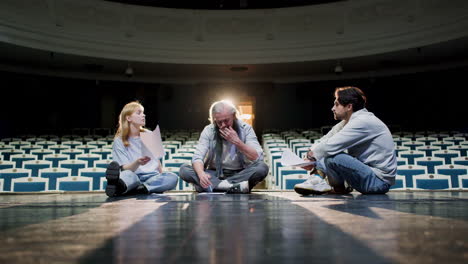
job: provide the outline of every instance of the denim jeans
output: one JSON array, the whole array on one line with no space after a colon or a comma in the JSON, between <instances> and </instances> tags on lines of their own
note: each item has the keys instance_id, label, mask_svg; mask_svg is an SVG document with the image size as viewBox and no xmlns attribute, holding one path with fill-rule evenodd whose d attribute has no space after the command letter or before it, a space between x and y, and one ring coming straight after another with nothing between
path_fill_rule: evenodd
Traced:
<instances>
[{"instance_id":1,"label":"denim jeans","mask_svg":"<svg viewBox=\"0 0 468 264\"><path fill-rule=\"evenodd\" d=\"M127 187L126 193L127 192L135 188L140 184L144 184L147 189L150 193L161 193L175 188L177 184L178 180L178 176L174 173L170 172L166 172L160 173L157 172L149 174L139 175L135 174L133 171L127 170L121 171L120 177L124 182Z\"/></svg>"},{"instance_id":2,"label":"denim jeans","mask_svg":"<svg viewBox=\"0 0 468 264\"><path fill-rule=\"evenodd\" d=\"M387 192L391 186L389 183L377 177L373 170L367 165L355 158L345 153L341 153L334 156L327 157L318 163L317 168L325 171L328 177L329 184L332 186L343 186L345 180L351 187L363 194L383 194Z\"/></svg>"}]
</instances>

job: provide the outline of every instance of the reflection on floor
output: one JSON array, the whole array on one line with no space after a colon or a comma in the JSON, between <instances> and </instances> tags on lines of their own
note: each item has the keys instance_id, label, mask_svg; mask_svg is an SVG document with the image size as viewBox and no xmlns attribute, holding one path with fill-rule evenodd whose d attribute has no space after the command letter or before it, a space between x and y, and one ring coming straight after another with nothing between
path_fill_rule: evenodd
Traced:
<instances>
[{"instance_id":1,"label":"reflection on floor","mask_svg":"<svg viewBox=\"0 0 468 264\"><path fill-rule=\"evenodd\" d=\"M392 192L386 195L361 195L357 193L346 195L300 196L293 192L255 192L249 195L202 194L171 192L161 195L133 196L109 199L102 193L83 194L5 195L0 195L0 263L269 263L468 263L468 192Z\"/></svg>"}]
</instances>

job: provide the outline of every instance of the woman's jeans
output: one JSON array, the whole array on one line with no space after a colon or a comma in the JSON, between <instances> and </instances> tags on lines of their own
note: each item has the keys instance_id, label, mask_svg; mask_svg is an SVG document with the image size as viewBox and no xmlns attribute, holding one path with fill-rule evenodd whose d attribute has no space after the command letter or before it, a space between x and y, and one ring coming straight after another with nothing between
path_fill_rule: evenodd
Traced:
<instances>
[{"instance_id":1,"label":"woman's jeans","mask_svg":"<svg viewBox=\"0 0 468 264\"><path fill-rule=\"evenodd\" d=\"M123 180L127 187L126 193L127 192L135 188L141 184L145 185L145 186L149 193L161 193L175 188L177 184L178 180L178 176L174 173L170 172L165 172L161 173L157 172L148 174L136 175L133 171L129 170L125 170L120 173L120 179Z\"/></svg>"}]
</instances>

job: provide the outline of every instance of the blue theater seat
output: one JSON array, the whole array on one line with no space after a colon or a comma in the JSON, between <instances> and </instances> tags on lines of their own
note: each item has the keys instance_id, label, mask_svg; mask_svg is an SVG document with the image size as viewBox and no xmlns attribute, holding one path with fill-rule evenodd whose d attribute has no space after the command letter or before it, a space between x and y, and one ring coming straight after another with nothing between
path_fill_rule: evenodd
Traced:
<instances>
[{"instance_id":1,"label":"blue theater seat","mask_svg":"<svg viewBox=\"0 0 468 264\"><path fill-rule=\"evenodd\" d=\"M424 157L425 157L425 152L420 151L416 151L410 150L408 151L403 151L399 152L399 157L406 158L408 159L408 163L409 165L413 165L415 164L414 161L415 158Z\"/></svg>"},{"instance_id":2,"label":"blue theater seat","mask_svg":"<svg viewBox=\"0 0 468 264\"><path fill-rule=\"evenodd\" d=\"M22 150L17 150L12 148L8 148L0 151L1 156L3 156L3 160L8 161L10 160L10 157L14 155L24 154L26 153Z\"/></svg>"},{"instance_id":3,"label":"blue theater seat","mask_svg":"<svg viewBox=\"0 0 468 264\"><path fill-rule=\"evenodd\" d=\"M176 153L186 153L193 154L195 151L196 150L195 147L190 147L188 146L184 145L179 149L178 149Z\"/></svg>"},{"instance_id":4,"label":"blue theater seat","mask_svg":"<svg viewBox=\"0 0 468 264\"><path fill-rule=\"evenodd\" d=\"M79 150L83 150L83 153L86 154L90 153L90 150L95 149L97 149L97 146L93 145L78 145L80 146L76 146L75 149Z\"/></svg>"},{"instance_id":5,"label":"blue theater seat","mask_svg":"<svg viewBox=\"0 0 468 264\"><path fill-rule=\"evenodd\" d=\"M468 175L463 175L459 177L459 188L463 190L468 190Z\"/></svg>"},{"instance_id":6,"label":"blue theater seat","mask_svg":"<svg viewBox=\"0 0 468 264\"><path fill-rule=\"evenodd\" d=\"M12 179L12 191L15 192L43 192L48 191L48 179L41 178L37 177L29 177L25 178L18 178Z\"/></svg>"},{"instance_id":7,"label":"blue theater seat","mask_svg":"<svg viewBox=\"0 0 468 264\"><path fill-rule=\"evenodd\" d=\"M433 174L437 172L435 172L435 167L440 165L444 165L445 164L445 160L444 158L434 157L421 157L419 158L415 158L415 164L418 165L422 166L426 166L427 170L427 171L429 174Z\"/></svg>"},{"instance_id":8,"label":"blue theater seat","mask_svg":"<svg viewBox=\"0 0 468 264\"><path fill-rule=\"evenodd\" d=\"M9 143L9 145L14 147L16 149L21 149L21 147L31 146L32 145L31 143L26 141L21 141L21 140L19 141L13 141Z\"/></svg>"},{"instance_id":9,"label":"blue theater seat","mask_svg":"<svg viewBox=\"0 0 468 264\"><path fill-rule=\"evenodd\" d=\"M67 168L72 170L72 175L70 176L78 176L79 174L79 170L83 168L86 168L88 163L87 161L74 159L75 160L68 160L60 161L59 163L59 167L63 168Z\"/></svg>"},{"instance_id":10,"label":"blue theater seat","mask_svg":"<svg viewBox=\"0 0 468 264\"><path fill-rule=\"evenodd\" d=\"M453 137L447 137L443 138L443 141L446 142L452 142L455 144L453 145L458 145L462 142L466 140L465 139L464 137L457 137L451 136Z\"/></svg>"},{"instance_id":11,"label":"blue theater seat","mask_svg":"<svg viewBox=\"0 0 468 264\"><path fill-rule=\"evenodd\" d=\"M62 141L62 145L67 147L71 149L75 149L78 146L80 146L84 144L80 141L77 141L69 140L67 141Z\"/></svg>"},{"instance_id":12,"label":"blue theater seat","mask_svg":"<svg viewBox=\"0 0 468 264\"><path fill-rule=\"evenodd\" d=\"M408 165L408 160L407 158L397 157L397 166L404 165Z\"/></svg>"},{"instance_id":13,"label":"blue theater seat","mask_svg":"<svg viewBox=\"0 0 468 264\"><path fill-rule=\"evenodd\" d=\"M174 159L184 159L190 161L192 160L193 154L189 153L177 153L179 152L175 153L171 156L173 160Z\"/></svg>"},{"instance_id":14,"label":"blue theater seat","mask_svg":"<svg viewBox=\"0 0 468 264\"><path fill-rule=\"evenodd\" d=\"M45 155L54 154L54 152L53 150L45 149L44 148L42 149L31 150L31 154L34 155L36 155L38 160L43 160L43 158Z\"/></svg>"},{"instance_id":15,"label":"blue theater seat","mask_svg":"<svg viewBox=\"0 0 468 264\"><path fill-rule=\"evenodd\" d=\"M62 154L68 155L69 159L76 159L76 156L80 154L83 154L84 152L84 150L72 149L68 149L70 150L62 150L61 153Z\"/></svg>"},{"instance_id":16,"label":"blue theater seat","mask_svg":"<svg viewBox=\"0 0 468 264\"><path fill-rule=\"evenodd\" d=\"M107 167L112 161L111 159L106 159L108 160L100 160L95 162L94 165L94 166L98 168L102 168L106 169Z\"/></svg>"},{"instance_id":17,"label":"blue theater seat","mask_svg":"<svg viewBox=\"0 0 468 264\"><path fill-rule=\"evenodd\" d=\"M27 169L17 168L12 168L10 169L6 169L0 170L0 179L3 179L3 189L0 191L9 192L12 190L12 180L18 178L23 178L30 177L31 173L31 171Z\"/></svg>"},{"instance_id":18,"label":"blue theater seat","mask_svg":"<svg viewBox=\"0 0 468 264\"><path fill-rule=\"evenodd\" d=\"M163 146L165 150L169 150L170 152L170 154L174 154L178 148L178 145L174 144L164 144L163 142Z\"/></svg>"},{"instance_id":19,"label":"blue theater seat","mask_svg":"<svg viewBox=\"0 0 468 264\"><path fill-rule=\"evenodd\" d=\"M425 155L428 157L434 156L431 154L435 151L438 151L442 149L441 147L437 146L430 145L426 145L426 146L417 147L416 150L419 151L425 152Z\"/></svg>"},{"instance_id":20,"label":"blue theater seat","mask_svg":"<svg viewBox=\"0 0 468 264\"><path fill-rule=\"evenodd\" d=\"M68 177L58 178L57 181L57 189L63 191L90 191L92 188L92 179L86 177L74 176L70 176Z\"/></svg>"},{"instance_id":21,"label":"blue theater seat","mask_svg":"<svg viewBox=\"0 0 468 264\"><path fill-rule=\"evenodd\" d=\"M164 167L167 168L171 167L179 169L182 164L186 163L190 163L190 161L186 159L169 159L164 162Z\"/></svg>"},{"instance_id":22,"label":"blue theater seat","mask_svg":"<svg viewBox=\"0 0 468 264\"><path fill-rule=\"evenodd\" d=\"M295 154L296 152L296 155L302 158L306 158L307 152L309 151L310 147L308 146L306 147L301 147L297 148Z\"/></svg>"},{"instance_id":23,"label":"blue theater seat","mask_svg":"<svg viewBox=\"0 0 468 264\"><path fill-rule=\"evenodd\" d=\"M57 143L56 141L52 141L48 140L50 141L40 141L36 142L36 145L40 146L44 149L48 149L50 146L54 146L58 144Z\"/></svg>"},{"instance_id":24,"label":"blue theater seat","mask_svg":"<svg viewBox=\"0 0 468 264\"><path fill-rule=\"evenodd\" d=\"M458 178L463 175L467 175L468 173L467 166L461 165L454 165L450 164L448 165L444 165L438 166L434 169L436 169L436 173L442 175L446 175L450 176L452 189L453 188L459 188L459 180Z\"/></svg>"},{"instance_id":25,"label":"blue theater seat","mask_svg":"<svg viewBox=\"0 0 468 264\"><path fill-rule=\"evenodd\" d=\"M182 146L182 141L178 140L165 140L167 141L163 141L163 144L164 146L169 145L175 145L177 150L179 148Z\"/></svg>"},{"instance_id":26,"label":"blue theater seat","mask_svg":"<svg viewBox=\"0 0 468 264\"><path fill-rule=\"evenodd\" d=\"M454 146L454 143L453 142L443 141L437 141L439 142L435 142L430 145L435 146L441 147L442 150L446 150L449 146Z\"/></svg>"},{"instance_id":27,"label":"blue theater seat","mask_svg":"<svg viewBox=\"0 0 468 264\"><path fill-rule=\"evenodd\" d=\"M39 170L39 177L42 178L48 179L48 190L57 190L57 179L71 176L71 169L63 168L48 168L44 169Z\"/></svg>"},{"instance_id":28,"label":"blue theater seat","mask_svg":"<svg viewBox=\"0 0 468 264\"><path fill-rule=\"evenodd\" d=\"M425 144L423 145L429 146L432 144L430 143L436 142L439 140L435 137L417 137L416 136L415 141L419 142L423 142Z\"/></svg>"},{"instance_id":29,"label":"blue theater seat","mask_svg":"<svg viewBox=\"0 0 468 264\"><path fill-rule=\"evenodd\" d=\"M23 162L28 161L36 160L37 158L37 156L32 154L17 154L10 156L10 160L16 163L15 167L18 168L22 168L23 166Z\"/></svg>"},{"instance_id":30,"label":"blue theater seat","mask_svg":"<svg viewBox=\"0 0 468 264\"><path fill-rule=\"evenodd\" d=\"M31 170L31 176L34 177L38 177L39 175L39 171L42 169L50 168L52 167L52 163L51 161L41 160L31 160L27 161L24 161L23 164L23 168Z\"/></svg>"},{"instance_id":31,"label":"blue theater seat","mask_svg":"<svg viewBox=\"0 0 468 264\"><path fill-rule=\"evenodd\" d=\"M457 157L452 159L453 164L459 165L463 165L468 166L468 156L463 156L465 157Z\"/></svg>"},{"instance_id":32,"label":"blue theater seat","mask_svg":"<svg viewBox=\"0 0 468 264\"><path fill-rule=\"evenodd\" d=\"M0 170L4 169L13 168L15 167L16 163L16 162L4 160L0 160Z\"/></svg>"},{"instance_id":33,"label":"blue theater seat","mask_svg":"<svg viewBox=\"0 0 468 264\"><path fill-rule=\"evenodd\" d=\"M22 146L21 145L20 150L24 151L25 154L31 154L31 151L35 150L39 150L43 148L41 146L33 145L28 145L26 146Z\"/></svg>"},{"instance_id":34,"label":"blue theater seat","mask_svg":"<svg viewBox=\"0 0 468 264\"><path fill-rule=\"evenodd\" d=\"M107 143L106 141L99 140L95 140L97 141L88 141L87 144L89 145L93 145L97 147L99 149L108 144Z\"/></svg>"},{"instance_id":35,"label":"blue theater seat","mask_svg":"<svg viewBox=\"0 0 468 264\"><path fill-rule=\"evenodd\" d=\"M403 146L403 143L405 142L409 142L413 139L410 138L400 137L394 137L393 140L397 146Z\"/></svg>"},{"instance_id":36,"label":"blue theater seat","mask_svg":"<svg viewBox=\"0 0 468 264\"><path fill-rule=\"evenodd\" d=\"M444 175L431 174L427 175L414 175L413 178L413 185L415 189L437 190L450 189L452 188L450 176Z\"/></svg>"},{"instance_id":37,"label":"blue theater seat","mask_svg":"<svg viewBox=\"0 0 468 264\"><path fill-rule=\"evenodd\" d=\"M59 162L64 160L68 160L69 158L69 156L64 154L47 154L49 155L44 155L43 158L44 160L52 162L52 167L59 167Z\"/></svg>"},{"instance_id":38,"label":"blue theater seat","mask_svg":"<svg viewBox=\"0 0 468 264\"><path fill-rule=\"evenodd\" d=\"M50 146L49 149L54 151L55 154L60 154L62 151L70 149L70 147L65 145L57 145L53 146Z\"/></svg>"},{"instance_id":39,"label":"blue theater seat","mask_svg":"<svg viewBox=\"0 0 468 264\"><path fill-rule=\"evenodd\" d=\"M282 167L280 168L279 169L279 176L278 178L279 184L278 188L284 190L289 190L293 189L294 185L298 183L302 182L307 179L308 175L309 176L306 170L298 168Z\"/></svg>"},{"instance_id":40,"label":"blue theater seat","mask_svg":"<svg viewBox=\"0 0 468 264\"><path fill-rule=\"evenodd\" d=\"M103 178L105 178L105 174L106 170L105 168L82 168L84 169L80 169L80 176L92 178L92 190L94 190L95 191L100 189L100 185L102 177Z\"/></svg>"},{"instance_id":41,"label":"blue theater seat","mask_svg":"<svg viewBox=\"0 0 468 264\"><path fill-rule=\"evenodd\" d=\"M283 180L282 185L284 190L293 190L295 185L303 182L307 179L309 175L300 173L296 174L289 174L284 176L282 182Z\"/></svg>"},{"instance_id":42,"label":"blue theater seat","mask_svg":"<svg viewBox=\"0 0 468 264\"><path fill-rule=\"evenodd\" d=\"M400 146L395 146L395 152L397 156L399 156L401 152L406 151L410 151L410 147Z\"/></svg>"},{"instance_id":43,"label":"blue theater seat","mask_svg":"<svg viewBox=\"0 0 468 264\"><path fill-rule=\"evenodd\" d=\"M468 156L467 151L468 153L468 145L454 145L456 146L451 146L447 147L448 150L457 151L458 151L461 157L465 157Z\"/></svg>"},{"instance_id":44,"label":"blue theater seat","mask_svg":"<svg viewBox=\"0 0 468 264\"><path fill-rule=\"evenodd\" d=\"M403 166L398 166L397 171L397 175L401 175L405 177L406 187L407 188L413 188L413 177L416 175L425 175L427 174L427 170L425 166L413 165L401 165Z\"/></svg>"},{"instance_id":45,"label":"blue theater seat","mask_svg":"<svg viewBox=\"0 0 468 264\"><path fill-rule=\"evenodd\" d=\"M417 147L420 147L425 145L425 143L423 142L414 141L410 141L408 142L404 142L403 141L402 146L407 147L411 148L409 149L412 150L416 150Z\"/></svg>"},{"instance_id":46,"label":"blue theater seat","mask_svg":"<svg viewBox=\"0 0 468 264\"><path fill-rule=\"evenodd\" d=\"M434 157L440 157L445 159L445 164L452 164L452 158L459 157L460 157L460 153L459 152L454 150L450 150L446 149L447 150L434 151L433 154Z\"/></svg>"},{"instance_id":47,"label":"blue theater seat","mask_svg":"<svg viewBox=\"0 0 468 264\"><path fill-rule=\"evenodd\" d=\"M391 186L390 190L391 189L397 189L395 190L402 189L406 189L406 177L402 175L396 175L395 180L395 184Z\"/></svg>"},{"instance_id":48,"label":"blue theater seat","mask_svg":"<svg viewBox=\"0 0 468 264\"><path fill-rule=\"evenodd\" d=\"M96 154L100 155L100 159L103 160L109 159L110 155L111 156L112 151L111 149L101 148L97 148L99 149L94 149L90 150L91 155L92 154Z\"/></svg>"},{"instance_id":49,"label":"blue theater seat","mask_svg":"<svg viewBox=\"0 0 468 264\"><path fill-rule=\"evenodd\" d=\"M79 160L83 160L87 162L87 167L94 167L94 162L99 160L101 159L101 155L97 154L86 153L84 154L80 154L76 156L76 159Z\"/></svg>"}]
</instances>

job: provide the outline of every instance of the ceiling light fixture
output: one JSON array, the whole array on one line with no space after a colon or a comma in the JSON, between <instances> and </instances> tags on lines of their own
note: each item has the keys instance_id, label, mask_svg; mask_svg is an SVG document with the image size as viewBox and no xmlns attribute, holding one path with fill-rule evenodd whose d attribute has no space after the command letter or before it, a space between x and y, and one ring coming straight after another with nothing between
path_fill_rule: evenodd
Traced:
<instances>
[{"instance_id":1,"label":"ceiling light fixture","mask_svg":"<svg viewBox=\"0 0 468 264\"><path fill-rule=\"evenodd\" d=\"M340 61L337 61L337 63L334 69L335 74L341 74L343 72L343 68Z\"/></svg>"},{"instance_id":2,"label":"ceiling light fixture","mask_svg":"<svg viewBox=\"0 0 468 264\"><path fill-rule=\"evenodd\" d=\"M132 67L131 68L130 63L127 63L127 67L125 71L125 75L128 77L132 77L134 73L134 71Z\"/></svg>"}]
</instances>

